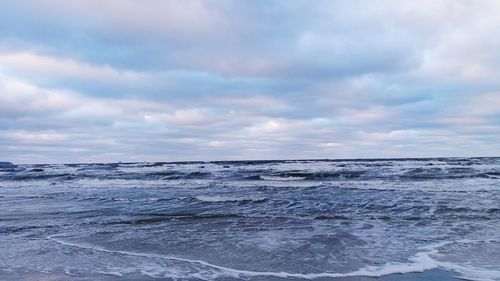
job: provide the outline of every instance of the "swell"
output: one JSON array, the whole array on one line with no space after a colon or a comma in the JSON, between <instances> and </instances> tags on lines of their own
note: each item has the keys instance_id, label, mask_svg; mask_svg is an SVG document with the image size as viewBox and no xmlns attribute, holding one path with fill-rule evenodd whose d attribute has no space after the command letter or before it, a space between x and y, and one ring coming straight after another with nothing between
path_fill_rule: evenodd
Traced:
<instances>
[{"instance_id":1,"label":"swell","mask_svg":"<svg viewBox=\"0 0 500 281\"><path fill-rule=\"evenodd\" d=\"M355 170L335 171L313 172L290 172L254 174L242 176L242 179L249 180L296 180L319 181L363 180L377 180L381 179L390 180L439 180L468 179L480 178L491 179L500 179L500 172L496 171L492 171L460 170L461 169L445 171L438 169L431 170L418 168L413 170L401 173L397 172L393 172L388 174L384 174L379 171L369 170Z\"/></svg>"},{"instance_id":2,"label":"swell","mask_svg":"<svg viewBox=\"0 0 500 281\"><path fill-rule=\"evenodd\" d=\"M263 202L268 200L268 198L267 197L247 196L238 196L240 197L235 196L231 197L227 196L222 196L216 195L210 196L204 195L200 195L195 197L195 199L201 202L206 203L240 203L259 202Z\"/></svg>"},{"instance_id":3,"label":"swell","mask_svg":"<svg viewBox=\"0 0 500 281\"><path fill-rule=\"evenodd\" d=\"M179 180L202 179L212 178L214 175L209 172L191 172L169 171L141 172L142 173L116 171L104 174L103 171L95 171L93 172L89 170L73 172L63 172L59 173L49 172L39 169L34 169L29 171L17 171L2 175L0 177L7 180L16 181L45 180L59 180L64 181L84 179L115 180Z\"/></svg>"},{"instance_id":4,"label":"swell","mask_svg":"<svg viewBox=\"0 0 500 281\"><path fill-rule=\"evenodd\" d=\"M81 166L73 171L52 169L52 167L34 167L3 171L0 178L15 181L42 180L75 180L88 178L106 180L120 179L129 180L185 180L208 179L241 180L258 180L267 181L278 180L289 181L293 180L320 181L365 180L383 179L388 180L406 180L415 181L449 179L472 179L476 178L493 179L500 179L500 173L499 169L480 170L470 167L449 167L443 168L431 166L425 166L402 170L381 168L377 166L367 166L362 169L347 169L319 171L314 172L301 170L293 170L276 172L271 169L250 170L230 169L221 171L206 169L199 171L189 171L178 169L167 168L159 171L150 170L138 171L122 170L116 165L109 166L93 164L89 167ZM152 167L154 168L162 166L152 166L153 164L144 168Z\"/></svg>"},{"instance_id":5,"label":"swell","mask_svg":"<svg viewBox=\"0 0 500 281\"><path fill-rule=\"evenodd\" d=\"M144 214L143 213L144 217L136 219L131 219L115 221L109 222L104 224L126 224L130 225L149 224L162 223L160 222L175 220L207 220L224 219L228 219L245 218L245 216L237 214L219 214L215 213L211 214L206 214L184 213L175 213L173 214Z\"/></svg>"}]
</instances>

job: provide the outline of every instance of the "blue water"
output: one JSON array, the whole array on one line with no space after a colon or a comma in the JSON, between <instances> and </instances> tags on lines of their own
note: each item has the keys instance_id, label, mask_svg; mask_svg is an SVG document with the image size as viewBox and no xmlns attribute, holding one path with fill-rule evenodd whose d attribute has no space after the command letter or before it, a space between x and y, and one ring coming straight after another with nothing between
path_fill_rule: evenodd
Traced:
<instances>
[{"instance_id":1,"label":"blue water","mask_svg":"<svg viewBox=\"0 0 500 281\"><path fill-rule=\"evenodd\" d=\"M472 280L500 280L500 158L446 158L436 159L316 161L267 161L221 162L25 165L0 169L0 277L43 273L64 276L65 281L93 275L92 281L116 276L117 280L128 277L191 280L229 280L312 279L325 280L350 276L381 276L393 273L419 272L438 268L449 272L455 276Z\"/></svg>"}]
</instances>

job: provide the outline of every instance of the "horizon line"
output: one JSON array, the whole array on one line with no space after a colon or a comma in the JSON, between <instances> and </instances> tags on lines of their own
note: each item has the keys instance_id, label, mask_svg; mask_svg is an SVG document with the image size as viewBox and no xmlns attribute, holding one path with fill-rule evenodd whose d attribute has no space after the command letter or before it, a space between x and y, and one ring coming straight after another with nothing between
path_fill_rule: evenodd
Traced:
<instances>
[{"instance_id":1,"label":"horizon line","mask_svg":"<svg viewBox=\"0 0 500 281\"><path fill-rule=\"evenodd\" d=\"M228 160L193 160L171 161L129 161L107 162L93 162L89 160L89 162L47 163L17 163L6 161L0 161L1 162L7 162L16 165L72 165L95 164L126 164L149 163L179 164L198 163L221 163L244 162L281 162L292 161L296 162L305 161L331 162L350 161L393 161L416 160L426 160L449 159L491 159L500 158L500 156L468 156L470 157L462 156L434 156L432 157L393 157L353 158L314 158L280 159L250 159Z\"/></svg>"}]
</instances>

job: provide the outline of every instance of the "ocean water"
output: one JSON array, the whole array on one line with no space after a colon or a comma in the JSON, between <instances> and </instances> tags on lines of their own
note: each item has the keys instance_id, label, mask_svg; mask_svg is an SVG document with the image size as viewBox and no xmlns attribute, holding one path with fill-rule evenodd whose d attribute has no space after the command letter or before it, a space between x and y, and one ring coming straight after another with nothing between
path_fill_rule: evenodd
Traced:
<instances>
[{"instance_id":1,"label":"ocean water","mask_svg":"<svg viewBox=\"0 0 500 281\"><path fill-rule=\"evenodd\" d=\"M315 161L253 161L231 162L143 163L28 165L0 169L0 278L12 279L16 276L62 276L60 280L207 280L333 280L358 277L376 277L396 273L424 272L439 269L459 278L474 280L500 280L500 158L443 158L434 159Z\"/></svg>"}]
</instances>

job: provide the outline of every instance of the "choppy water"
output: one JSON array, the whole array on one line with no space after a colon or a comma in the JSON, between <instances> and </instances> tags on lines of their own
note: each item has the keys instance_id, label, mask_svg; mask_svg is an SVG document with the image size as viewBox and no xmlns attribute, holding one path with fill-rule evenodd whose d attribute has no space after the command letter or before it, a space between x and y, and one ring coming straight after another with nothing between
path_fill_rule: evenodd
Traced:
<instances>
[{"instance_id":1,"label":"choppy water","mask_svg":"<svg viewBox=\"0 0 500 281\"><path fill-rule=\"evenodd\" d=\"M50 165L20 165L14 168L0 169L0 274L63 273L68 279L86 276L105 279L108 275L202 280L230 280L237 279L264 280L285 278L306 279L353 276L377 276L439 268L452 272L456 276L473 280L500 280L500 158L495 158L452 159L332 161L270 161L236 162L86 164Z\"/></svg>"}]
</instances>

